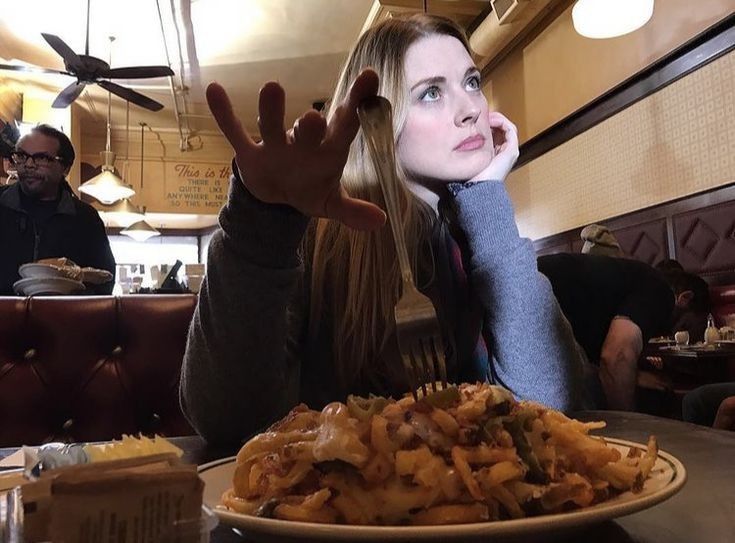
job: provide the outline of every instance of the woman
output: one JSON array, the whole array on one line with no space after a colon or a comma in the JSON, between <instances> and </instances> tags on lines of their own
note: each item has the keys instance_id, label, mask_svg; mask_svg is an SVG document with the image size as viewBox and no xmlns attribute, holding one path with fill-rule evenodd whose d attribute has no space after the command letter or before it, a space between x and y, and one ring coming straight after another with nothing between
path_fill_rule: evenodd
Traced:
<instances>
[{"instance_id":1,"label":"woman","mask_svg":"<svg viewBox=\"0 0 735 543\"><path fill-rule=\"evenodd\" d=\"M450 381L492 380L509 388L517 397L539 400L560 409L574 408L581 366L571 329L560 312L548 282L538 274L533 246L518 235L511 205L502 183L518 156L517 129L499 113L490 113L463 32L448 20L424 15L382 22L362 35L344 67L326 118L314 111L305 113L288 133L283 129L285 91L272 82L262 88L258 110L262 143L255 145L234 116L225 91L215 83L207 89L208 105L235 152L229 200L220 215L221 228L210 243L207 275L191 327L182 375L181 404L195 428L210 442L235 442L268 424L302 401L315 408L351 393L404 394L408 389L397 353L393 309L401 290L391 230L384 226L383 199L359 127L356 108L361 99L379 92L393 103L403 222L419 288L433 299L443 327Z\"/></svg>"}]
</instances>

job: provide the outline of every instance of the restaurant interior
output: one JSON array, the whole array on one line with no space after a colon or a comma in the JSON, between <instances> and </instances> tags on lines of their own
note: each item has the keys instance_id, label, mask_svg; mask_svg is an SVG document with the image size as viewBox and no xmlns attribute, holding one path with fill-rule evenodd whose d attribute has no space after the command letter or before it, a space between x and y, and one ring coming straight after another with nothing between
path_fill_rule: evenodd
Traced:
<instances>
[{"instance_id":1,"label":"restaurant interior","mask_svg":"<svg viewBox=\"0 0 735 543\"><path fill-rule=\"evenodd\" d=\"M643 444L654 433L661 448L659 484L649 497L566 520L562 511L545 525L516 519L451 530L452 522L434 532L406 526L389 533L378 527L313 530L307 519L292 530L229 512L197 516L197 536L151 541L360 540L485 540L541 540L558 530L569 530L566 541L735 541L735 433L682 422L682 397L701 385L735 381L735 1L724 0L591 0L614 5L604 21L583 21L582 0L70 0L0 2L0 131L22 137L39 124L49 124L69 136L77 156L66 179L77 197L99 211L116 262L112 295L84 295L77 290L21 290L0 300L0 527L0 543L11 540L12 487L2 479L24 465L10 461L24 445L97 443L132 436L165 436L183 452L185 462L200 465L236 454L238 449L216 449L199 438L180 406L179 384L189 328L207 270L207 252L228 196L233 153L207 106L204 89L214 80L226 89L247 132L258 138L258 92L266 81L278 81L286 91L285 126L308 110L325 108L351 46L366 29L388 18L424 12L451 18L465 30L490 109L501 112L517 126L520 155L505 183L520 235L531 239L537 256L583 252L582 230L593 223L606 226L625 257L652 266L670 259L708 283L710 323L718 338L682 344L670 332L644 345L638 361L636 392L643 400L634 412L580 411L575 419L607 422L603 435ZM170 75L144 70L83 80L59 53L66 50L56 40L114 67L168 67ZM7 160L0 169L0 186L18 182ZM202 471L204 504L216 505L211 482ZM655 6L643 22L633 22L642 4ZM28 527L25 541L46 541L54 537L36 534ZM605 22L629 27L606 34ZM115 503L111 489L102 498Z\"/></svg>"}]
</instances>

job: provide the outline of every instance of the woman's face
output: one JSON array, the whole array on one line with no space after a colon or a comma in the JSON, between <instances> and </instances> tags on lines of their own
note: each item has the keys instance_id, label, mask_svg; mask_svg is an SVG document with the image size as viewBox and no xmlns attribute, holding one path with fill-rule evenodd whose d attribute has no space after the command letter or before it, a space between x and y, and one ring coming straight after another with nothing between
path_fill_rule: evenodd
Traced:
<instances>
[{"instance_id":1,"label":"woman's face","mask_svg":"<svg viewBox=\"0 0 735 543\"><path fill-rule=\"evenodd\" d=\"M409 93L409 102L405 124L398 138L397 151L399 159L410 180L428 187L449 182L470 180L487 167L493 157L494 149L488 115L488 104L481 90L480 74L461 42L455 38L445 35L433 35L421 39L410 46L406 54L404 71Z\"/></svg>"}]
</instances>

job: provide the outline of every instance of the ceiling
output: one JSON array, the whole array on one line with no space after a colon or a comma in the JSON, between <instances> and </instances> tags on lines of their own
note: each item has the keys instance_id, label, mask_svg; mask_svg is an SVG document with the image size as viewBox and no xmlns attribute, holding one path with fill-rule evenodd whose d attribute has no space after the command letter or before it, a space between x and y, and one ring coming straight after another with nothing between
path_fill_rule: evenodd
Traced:
<instances>
[{"instance_id":1,"label":"ceiling","mask_svg":"<svg viewBox=\"0 0 735 543\"><path fill-rule=\"evenodd\" d=\"M249 130L256 132L257 92L265 81L278 80L287 91L287 122L291 122L318 101L329 97L343 59L365 25L392 13L423 10L422 0L91 0L89 48L91 55L107 60L112 54L112 67L170 64L175 73L173 83L177 97L177 117L169 78L116 82L133 88L165 105L163 110L153 113L133 105L130 110L131 123L145 122L155 129L181 130L183 135L209 132L216 129L205 105L204 90L209 81L218 81L228 90L238 112ZM41 32L58 35L77 53L84 52L87 0L24 0L21 8L0 10L0 63L22 64L64 70L63 61L40 36ZM51 98L74 80L70 76L2 71L0 75L0 85L21 92L46 93ZM489 0L427 0L428 11L449 16L468 27L489 10ZM96 86L88 86L77 102L85 110L84 131L104 131L107 93ZM113 96L113 127L125 124L125 101ZM111 46L109 36L116 37Z\"/></svg>"}]
</instances>

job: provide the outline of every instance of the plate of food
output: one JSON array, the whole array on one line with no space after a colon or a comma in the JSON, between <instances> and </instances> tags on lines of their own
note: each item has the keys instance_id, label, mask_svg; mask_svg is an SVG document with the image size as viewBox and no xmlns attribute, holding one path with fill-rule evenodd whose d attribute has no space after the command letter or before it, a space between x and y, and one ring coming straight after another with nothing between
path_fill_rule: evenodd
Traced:
<instances>
[{"instance_id":1,"label":"plate of food","mask_svg":"<svg viewBox=\"0 0 735 543\"><path fill-rule=\"evenodd\" d=\"M349 398L346 404L334 402L319 412L300 405L271 427L247 442L236 456L200 466L200 475L205 483L204 504L214 509L222 522L239 528L254 539L352 540L459 540L539 534L568 529L625 515L651 507L674 495L686 482L686 470L678 459L659 449L653 436L645 444L592 436L605 422L580 422L534 402L516 402L507 390L486 384L462 384L417 399Z\"/></svg>"}]
</instances>

